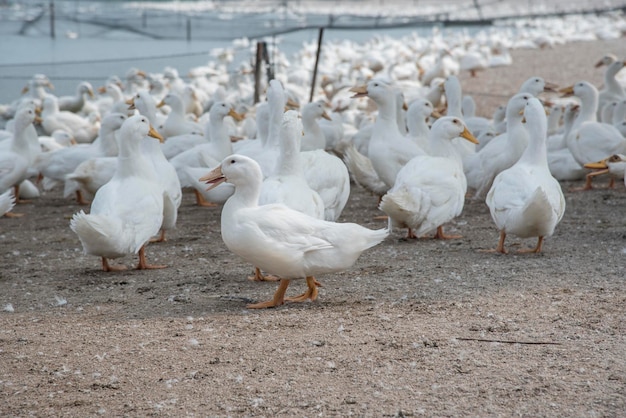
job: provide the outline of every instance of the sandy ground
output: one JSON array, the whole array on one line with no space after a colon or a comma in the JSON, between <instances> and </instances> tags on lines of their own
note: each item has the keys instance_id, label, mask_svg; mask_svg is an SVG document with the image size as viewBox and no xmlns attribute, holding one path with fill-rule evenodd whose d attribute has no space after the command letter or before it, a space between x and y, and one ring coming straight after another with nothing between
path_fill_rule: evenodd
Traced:
<instances>
[{"instance_id":1,"label":"sandy ground","mask_svg":"<svg viewBox=\"0 0 626 418\"><path fill-rule=\"evenodd\" d=\"M626 347L625 221L626 193L621 183L615 190L598 189L583 193L567 191L573 184L563 184L567 201L566 215L539 255L515 255L514 250L535 245L534 240L509 239L509 256L478 252L496 246L498 235L484 203L468 203L462 215L446 229L465 237L451 241L407 241L400 230L361 257L350 271L318 278L324 283L317 302L286 305L275 310L251 311L244 308L247 302L269 299L277 285L245 280L253 268L226 250L219 233L220 208L198 208L187 194L180 210L178 227L165 243L148 246L148 260L169 265L165 270L104 273L97 257L83 255L79 241L69 228L69 217L80 208L54 191L16 209L26 215L18 219L0 218L0 332L0 415L9 416L440 416L622 416L626 410ZM514 50L514 66L483 71L475 80L462 75L464 89L474 95L483 114L489 114L529 76L539 75L562 86L584 78L600 85L603 73L592 65L606 51L626 57L626 41L569 44L544 51ZM376 199L355 186L342 219L378 229ZM301 293L305 282L295 281L288 292ZM137 260L129 257L120 261L130 266Z\"/></svg>"}]
</instances>

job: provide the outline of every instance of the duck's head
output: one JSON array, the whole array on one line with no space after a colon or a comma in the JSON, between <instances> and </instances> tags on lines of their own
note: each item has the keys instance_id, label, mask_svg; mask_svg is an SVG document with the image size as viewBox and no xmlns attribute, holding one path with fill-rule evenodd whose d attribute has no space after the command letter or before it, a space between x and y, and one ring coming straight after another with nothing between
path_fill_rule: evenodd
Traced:
<instances>
[{"instance_id":1,"label":"duck's head","mask_svg":"<svg viewBox=\"0 0 626 418\"><path fill-rule=\"evenodd\" d=\"M243 120L244 116L235 111L233 107L229 104L225 102L218 102L213 104L210 111L210 116L211 120L220 120L227 116L231 116L235 121L239 122Z\"/></svg>"},{"instance_id":2,"label":"duck's head","mask_svg":"<svg viewBox=\"0 0 626 418\"><path fill-rule=\"evenodd\" d=\"M612 54L605 54L600 60L595 63L595 68L598 68L603 66L607 66L611 64L617 60L616 56Z\"/></svg>"},{"instance_id":3,"label":"duck's head","mask_svg":"<svg viewBox=\"0 0 626 418\"><path fill-rule=\"evenodd\" d=\"M626 164L626 156L621 154L614 154L609 157L599 161L584 164L584 168L592 169L597 170L604 170L609 169L611 165L622 164Z\"/></svg>"},{"instance_id":4,"label":"duck's head","mask_svg":"<svg viewBox=\"0 0 626 418\"><path fill-rule=\"evenodd\" d=\"M120 132L123 138L127 138L140 140L146 136L150 136L159 140L160 142L164 142L164 139L150 123L147 117L140 114L138 114L127 119L123 123L120 129Z\"/></svg>"},{"instance_id":5,"label":"duck's head","mask_svg":"<svg viewBox=\"0 0 626 418\"><path fill-rule=\"evenodd\" d=\"M127 118L125 114L112 112L108 114L102 119L101 130L115 130L119 129Z\"/></svg>"},{"instance_id":6,"label":"duck's head","mask_svg":"<svg viewBox=\"0 0 626 418\"><path fill-rule=\"evenodd\" d=\"M198 180L209 184L207 191L212 189L224 182L232 183L236 188L250 183L254 181L261 183L263 176L259 163L250 158L236 153L225 158L222 163L206 175Z\"/></svg>"},{"instance_id":7,"label":"duck's head","mask_svg":"<svg viewBox=\"0 0 626 418\"><path fill-rule=\"evenodd\" d=\"M474 144L478 144L478 141L467 128L461 119L454 117L446 116L438 119L434 122L431 130L437 133L440 138L451 140L458 137L466 139Z\"/></svg>"}]
</instances>

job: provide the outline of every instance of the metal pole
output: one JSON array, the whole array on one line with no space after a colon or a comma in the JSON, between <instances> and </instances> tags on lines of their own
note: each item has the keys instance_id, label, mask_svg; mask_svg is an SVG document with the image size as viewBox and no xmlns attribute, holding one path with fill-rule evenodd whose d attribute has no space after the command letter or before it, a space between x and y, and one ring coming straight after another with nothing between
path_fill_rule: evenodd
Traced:
<instances>
[{"instance_id":1,"label":"metal pole","mask_svg":"<svg viewBox=\"0 0 626 418\"><path fill-rule=\"evenodd\" d=\"M186 23L186 36L187 42L190 42L191 40L191 20L188 16L187 18Z\"/></svg>"},{"instance_id":2,"label":"metal pole","mask_svg":"<svg viewBox=\"0 0 626 418\"><path fill-rule=\"evenodd\" d=\"M309 102L312 102L314 94L316 82L318 67L319 59L321 51L322 42L323 38L324 28L319 28L318 42L315 65L314 66L312 82Z\"/></svg>"},{"instance_id":3,"label":"metal pole","mask_svg":"<svg viewBox=\"0 0 626 418\"><path fill-rule=\"evenodd\" d=\"M257 42L256 58L254 76L255 81L254 98L254 104L258 103L260 100L260 91L261 69L261 65L263 58L263 50L262 52L263 47L262 42Z\"/></svg>"},{"instance_id":4,"label":"metal pole","mask_svg":"<svg viewBox=\"0 0 626 418\"><path fill-rule=\"evenodd\" d=\"M50 0L49 4L50 18L50 35L52 39L55 39L55 9L54 0Z\"/></svg>"}]
</instances>

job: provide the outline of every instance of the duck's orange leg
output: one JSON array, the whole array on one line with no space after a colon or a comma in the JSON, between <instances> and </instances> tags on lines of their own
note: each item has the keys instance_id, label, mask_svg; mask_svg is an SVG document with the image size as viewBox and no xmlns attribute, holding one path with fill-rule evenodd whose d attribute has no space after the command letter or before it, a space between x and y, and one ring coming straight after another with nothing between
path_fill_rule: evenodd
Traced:
<instances>
[{"instance_id":1,"label":"duck's orange leg","mask_svg":"<svg viewBox=\"0 0 626 418\"><path fill-rule=\"evenodd\" d=\"M531 249L522 249L518 250L518 253L537 253L541 252L542 246L544 239L543 235L542 237L541 235L538 239L536 247Z\"/></svg>"},{"instance_id":2,"label":"duck's orange leg","mask_svg":"<svg viewBox=\"0 0 626 418\"><path fill-rule=\"evenodd\" d=\"M146 259L145 252L145 244L144 244L139 251L138 256L139 254L139 263L137 267L138 270L149 269L160 269L168 267L165 265L154 265L148 264Z\"/></svg>"},{"instance_id":3,"label":"duck's orange leg","mask_svg":"<svg viewBox=\"0 0 626 418\"><path fill-rule=\"evenodd\" d=\"M443 231L443 226L439 226L437 229L434 239L440 239L444 240L451 239L457 239L462 238L462 235L446 235Z\"/></svg>"},{"instance_id":4,"label":"duck's orange leg","mask_svg":"<svg viewBox=\"0 0 626 418\"><path fill-rule=\"evenodd\" d=\"M302 302L308 299L312 301L316 301L318 294L318 290L317 288L319 284L313 276L308 276L306 279L307 287L307 291L302 294L298 296L284 299L287 301L294 302Z\"/></svg>"},{"instance_id":5,"label":"duck's orange leg","mask_svg":"<svg viewBox=\"0 0 626 418\"><path fill-rule=\"evenodd\" d=\"M127 267L122 265L110 265L106 257L101 257L102 259L102 263L103 271L107 272L112 271L123 271L127 269Z\"/></svg>"},{"instance_id":6,"label":"duck's orange leg","mask_svg":"<svg viewBox=\"0 0 626 418\"><path fill-rule=\"evenodd\" d=\"M254 304L247 305L247 309L261 309L275 307L279 306L283 304L285 299L285 293L290 283L290 279L280 279L280 283L278 288L274 295L272 300L267 301Z\"/></svg>"},{"instance_id":7,"label":"duck's orange leg","mask_svg":"<svg viewBox=\"0 0 626 418\"><path fill-rule=\"evenodd\" d=\"M261 271L258 267L255 267L255 274L252 276L248 276L248 280L262 282L260 281L274 282L282 280L278 277L273 275L263 275Z\"/></svg>"},{"instance_id":8,"label":"duck's orange leg","mask_svg":"<svg viewBox=\"0 0 626 418\"><path fill-rule=\"evenodd\" d=\"M506 254L509 252L505 249L504 244L506 237L506 233L503 229L503 231L500 231L500 238L497 246L495 249L481 250L480 251L480 252L493 253L499 253Z\"/></svg>"}]
</instances>

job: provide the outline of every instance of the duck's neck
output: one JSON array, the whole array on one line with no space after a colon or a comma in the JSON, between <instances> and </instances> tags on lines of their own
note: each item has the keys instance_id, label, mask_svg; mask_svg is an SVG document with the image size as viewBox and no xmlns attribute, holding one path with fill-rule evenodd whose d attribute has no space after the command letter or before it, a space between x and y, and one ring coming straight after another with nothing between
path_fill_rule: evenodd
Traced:
<instances>
[{"instance_id":1,"label":"duck's neck","mask_svg":"<svg viewBox=\"0 0 626 418\"><path fill-rule=\"evenodd\" d=\"M443 138L436 132L432 132L429 136L429 154L435 157L444 157L456 162L462 168L462 157L459 151L452 141L451 139Z\"/></svg>"},{"instance_id":2,"label":"duck's neck","mask_svg":"<svg viewBox=\"0 0 626 418\"><path fill-rule=\"evenodd\" d=\"M209 135L211 142L215 147L219 154L215 157L220 160L233 153L232 144L229 137L228 130L221 117L212 117L210 118Z\"/></svg>"},{"instance_id":3,"label":"duck's neck","mask_svg":"<svg viewBox=\"0 0 626 418\"><path fill-rule=\"evenodd\" d=\"M141 114L147 117L150 122L151 126L158 126L157 116L157 109L155 101L148 95L150 98L148 100L144 100L139 110Z\"/></svg>"},{"instance_id":4,"label":"duck's neck","mask_svg":"<svg viewBox=\"0 0 626 418\"><path fill-rule=\"evenodd\" d=\"M120 141L120 145L115 176L128 177L134 176L147 177L156 181L156 174L152 165L146 157L140 152L140 141L132 139L129 139ZM142 141L146 139L141 139Z\"/></svg>"},{"instance_id":5,"label":"duck's neck","mask_svg":"<svg viewBox=\"0 0 626 418\"><path fill-rule=\"evenodd\" d=\"M277 174L282 175L301 175L303 172L300 159L300 150L301 146L299 138L295 138L285 135L281 135L280 141L280 148L279 157L277 163ZM295 134L299 136L299 133Z\"/></svg>"},{"instance_id":6,"label":"duck's neck","mask_svg":"<svg viewBox=\"0 0 626 418\"><path fill-rule=\"evenodd\" d=\"M269 147L274 147L278 146L280 133L280 128L283 114L284 110L284 104L280 103L270 105L270 116L269 121L268 134L266 140L265 145Z\"/></svg>"},{"instance_id":7,"label":"duck's neck","mask_svg":"<svg viewBox=\"0 0 626 418\"><path fill-rule=\"evenodd\" d=\"M446 98L448 102L447 111L447 116L452 116L460 118L463 118L462 109L462 103L461 92L455 88L451 88L450 91L446 91Z\"/></svg>"},{"instance_id":8,"label":"duck's neck","mask_svg":"<svg viewBox=\"0 0 626 418\"><path fill-rule=\"evenodd\" d=\"M429 128L425 118L419 116L415 118L408 118L407 123L409 132L412 137L424 137L428 136Z\"/></svg>"},{"instance_id":9,"label":"duck's neck","mask_svg":"<svg viewBox=\"0 0 626 418\"><path fill-rule=\"evenodd\" d=\"M227 201L224 205L222 213L222 219L224 219L224 214L230 215L234 213L234 209L243 207L246 208L250 208L257 207L259 201L262 179L253 179L255 180L240 185L236 185L235 192Z\"/></svg>"},{"instance_id":10,"label":"duck's neck","mask_svg":"<svg viewBox=\"0 0 626 418\"><path fill-rule=\"evenodd\" d=\"M522 122L522 118L519 114L511 117L507 116L507 138L509 142L513 152L516 152L516 155L520 155L523 149L527 146L528 142L528 132Z\"/></svg>"},{"instance_id":11,"label":"duck's neck","mask_svg":"<svg viewBox=\"0 0 626 418\"><path fill-rule=\"evenodd\" d=\"M32 159L30 158L29 134L29 127L32 126L32 123L26 124L21 123L17 123L15 126L14 136L10 150L21 155L28 160Z\"/></svg>"},{"instance_id":12,"label":"duck's neck","mask_svg":"<svg viewBox=\"0 0 626 418\"><path fill-rule=\"evenodd\" d=\"M539 166L548 170L547 149L546 142L547 128L547 124L544 119L543 123L539 123L538 126L527 126L528 137L529 137L527 146L519 160L520 163L530 164L532 165Z\"/></svg>"},{"instance_id":13,"label":"duck's neck","mask_svg":"<svg viewBox=\"0 0 626 418\"><path fill-rule=\"evenodd\" d=\"M117 141L115 135L115 130L106 127L102 127L100 132L100 136L97 142L98 149L101 156L112 157L118 155L119 150Z\"/></svg>"},{"instance_id":14,"label":"duck's neck","mask_svg":"<svg viewBox=\"0 0 626 418\"><path fill-rule=\"evenodd\" d=\"M617 125L624 121L626 118L626 100L621 100L617 105L614 110L613 112L612 121L611 121L613 125Z\"/></svg>"},{"instance_id":15,"label":"duck's neck","mask_svg":"<svg viewBox=\"0 0 626 418\"><path fill-rule=\"evenodd\" d=\"M582 123L587 122L596 122L598 117L596 117L598 106L598 95L597 91L593 90L588 94L583 95L585 96L580 97L581 102L580 107L580 112L574 123L574 127L579 127Z\"/></svg>"},{"instance_id":16,"label":"duck's neck","mask_svg":"<svg viewBox=\"0 0 626 418\"><path fill-rule=\"evenodd\" d=\"M624 88L622 86L616 79L616 74L624 67L611 64L605 72L604 76L605 86L605 90L613 93L618 94L623 97L625 94Z\"/></svg>"}]
</instances>

